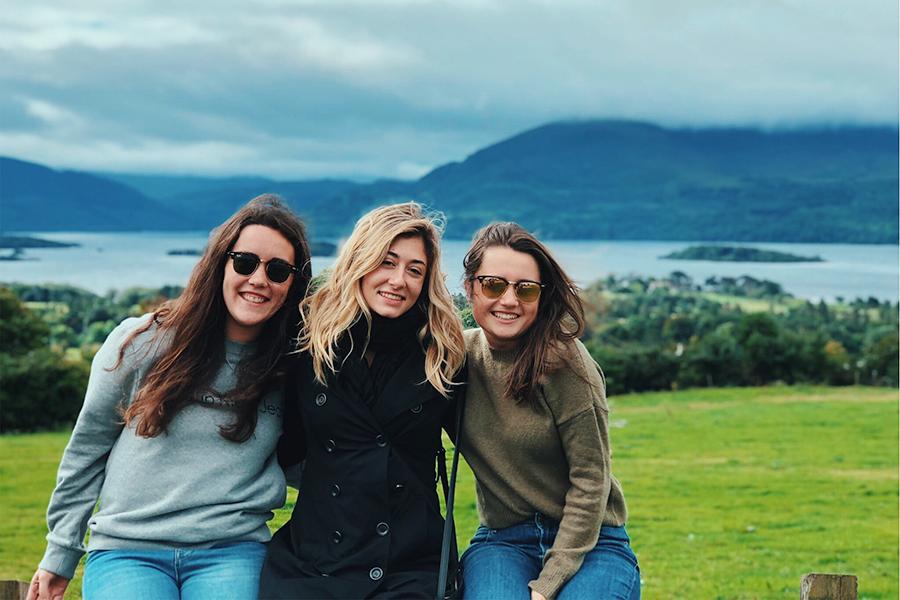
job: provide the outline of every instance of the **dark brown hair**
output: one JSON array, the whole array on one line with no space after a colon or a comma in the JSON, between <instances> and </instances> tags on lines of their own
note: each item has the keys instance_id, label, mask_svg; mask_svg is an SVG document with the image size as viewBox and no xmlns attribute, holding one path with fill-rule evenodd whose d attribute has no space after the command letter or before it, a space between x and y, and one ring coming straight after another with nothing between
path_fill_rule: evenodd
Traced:
<instances>
[{"instance_id":1,"label":"dark brown hair","mask_svg":"<svg viewBox=\"0 0 900 600\"><path fill-rule=\"evenodd\" d=\"M277 195L265 194L253 199L212 232L203 256L195 267L183 294L159 307L146 326L131 334L121 346L115 369L121 365L126 349L137 336L157 325L154 337L167 336L167 346L149 370L133 400L123 413L125 423L130 424L137 419L136 434L146 437L154 437L165 432L169 423L182 408L196 401L198 393L211 383L224 359L227 312L222 290L228 252L232 249L243 229L249 225L262 225L280 232L294 247L294 263L301 271L295 273L283 305L265 324L258 340L256 354L240 363L237 384L226 395L235 414L234 422L220 428L221 436L234 442L245 442L253 434L257 422L259 401L274 382L282 377L279 366L297 332L299 321L298 304L307 291L311 277L310 254L304 225Z\"/></svg>"},{"instance_id":2,"label":"dark brown hair","mask_svg":"<svg viewBox=\"0 0 900 600\"><path fill-rule=\"evenodd\" d=\"M480 268L486 249L497 246L506 247L532 256L538 264L541 280L545 286L540 297L537 315L532 325L522 336L516 358L507 380L505 395L518 402L527 401L536 406L539 389L544 377L558 368L567 361L569 343L580 336L584 328L584 310L576 286L553 257L549 250L530 233L516 223L491 223L477 232L463 262L467 289L471 293L474 277Z\"/></svg>"}]
</instances>

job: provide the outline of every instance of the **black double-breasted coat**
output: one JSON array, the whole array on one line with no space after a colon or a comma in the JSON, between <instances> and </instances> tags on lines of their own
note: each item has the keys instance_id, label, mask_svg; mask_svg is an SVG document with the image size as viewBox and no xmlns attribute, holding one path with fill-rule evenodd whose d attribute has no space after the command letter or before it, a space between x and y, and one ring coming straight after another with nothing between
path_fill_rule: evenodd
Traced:
<instances>
[{"instance_id":1,"label":"black double-breasted coat","mask_svg":"<svg viewBox=\"0 0 900 600\"><path fill-rule=\"evenodd\" d=\"M443 522L436 491L436 457L441 446L441 426L452 421L455 403L441 395L424 377L424 353L416 341L392 359L368 364L362 355L350 353L337 374L330 376L324 386L315 380L310 357L301 354L293 366L292 391L286 395L285 430L278 452L284 465L297 461L306 453L301 488L290 520L274 534L261 576L260 598L312 598L435 597Z\"/></svg>"}]
</instances>

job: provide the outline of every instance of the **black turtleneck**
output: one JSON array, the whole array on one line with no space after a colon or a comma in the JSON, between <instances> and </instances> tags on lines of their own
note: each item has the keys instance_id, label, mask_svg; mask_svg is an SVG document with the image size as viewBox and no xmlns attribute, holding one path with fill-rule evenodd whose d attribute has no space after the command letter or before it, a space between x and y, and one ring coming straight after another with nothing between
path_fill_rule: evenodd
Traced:
<instances>
[{"instance_id":1,"label":"black turtleneck","mask_svg":"<svg viewBox=\"0 0 900 600\"><path fill-rule=\"evenodd\" d=\"M349 376L356 384L359 397L370 406L374 406L378 401L386 384L402 362L413 352L421 352L418 337L418 333L426 321L427 315L417 304L398 318L387 318L372 312L371 332L366 340L369 328L366 319L362 317L351 327L349 332L353 343L353 353L342 369L344 376ZM369 365L363 352L363 348L372 353L372 361ZM348 366L352 372L347 372Z\"/></svg>"}]
</instances>

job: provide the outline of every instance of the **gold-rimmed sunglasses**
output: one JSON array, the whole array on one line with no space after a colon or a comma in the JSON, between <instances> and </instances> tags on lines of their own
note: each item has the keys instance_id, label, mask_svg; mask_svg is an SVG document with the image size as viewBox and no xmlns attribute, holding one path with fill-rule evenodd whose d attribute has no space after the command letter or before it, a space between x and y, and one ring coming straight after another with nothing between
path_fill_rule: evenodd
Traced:
<instances>
[{"instance_id":1,"label":"gold-rimmed sunglasses","mask_svg":"<svg viewBox=\"0 0 900 600\"><path fill-rule=\"evenodd\" d=\"M527 280L523 280L512 282L502 277L490 275L480 275L470 278L478 281L481 286L482 292L485 297L489 299L496 299L501 297L506 291L509 286L513 284L515 296L522 302L531 303L537 301L540 297L542 289L547 286L538 282Z\"/></svg>"}]
</instances>

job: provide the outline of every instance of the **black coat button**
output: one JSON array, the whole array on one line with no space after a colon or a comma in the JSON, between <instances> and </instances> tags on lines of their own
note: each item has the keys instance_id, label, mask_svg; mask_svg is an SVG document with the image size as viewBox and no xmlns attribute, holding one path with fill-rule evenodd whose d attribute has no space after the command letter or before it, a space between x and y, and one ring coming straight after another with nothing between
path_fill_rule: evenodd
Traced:
<instances>
[{"instance_id":1,"label":"black coat button","mask_svg":"<svg viewBox=\"0 0 900 600\"><path fill-rule=\"evenodd\" d=\"M402 483L396 483L393 487L393 492L397 493L401 493L405 489L405 485Z\"/></svg>"},{"instance_id":2,"label":"black coat button","mask_svg":"<svg viewBox=\"0 0 900 600\"><path fill-rule=\"evenodd\" d=\"M423 409L423 405L422 404L418 404L418 405L412 408L411 411L412 413L417 414L421 413Z\"/></svg>"},{"instance_id":3,"label":"black coat button","mask_svg":"<svg viewBox=\"0 0 900 600\"><path fill-rule=\"evenodd\" d=\"M376 527L376 533L380 536L385 536L389 533L390 529L387 523L383 522L379 522Z\"/></svg>"},{"instance_id":4,"label":"black coat button","mask_svg":"<svg viewBox=\"0 0 900 600\"><path fill-rule=\"evenodd\" d=\"M374 581L380 580L383 576L383 570L379 567L373 567L369 573L369 577Z\"/></svg>"},{"instance_id":5,"label":"black coat button","mask_svg":"<svg viewBox=\"0 0 900 600\"><path fill-rule=\"evenodd\" d=\"M340 485L336 484L332 484L330 492L332 497L336 497L340 495L341 491Z\"/></svg>"},{"instance_id":6,"label":"black coat button","mask_svg":"<svg viewBox=\"0 0 900 600\"><path fill-rule=\"evenodd\" d=\"M325 444L325 447L326 451L330 453L334 451L336 447L336 442L332 439L328 439Z\"/></svg>"},{"instance_id":7,"label":"black coat button","mask_svg":"<svg viewBox=\"0 0 900 600\"><path fill-rule=\"evenodd\" d=\"M342 534L341 532L336 530L332 534L332 540L335 544L339 544L342 540Z\"/></svg>"},{"instance_id":8,"label":"black coat button","mask_svg":"<svg viewBox=\"0 0 900 600\"><path fill-rule=\"evenodd\" d=\"M315 404L320 407L324 405L327 401L327 397L324 393L320 393L316 396L315 400Z\"/></svg>"},{"instance_id":9,"label":"black coat button","mask_svg":"<svg viewBox=\"0 0 900 600\"><path fill-rule=\"evenodd\" d=\"M383 447L387 446L387 441L385 437L383 435L379 434L375 439L376 443L379 447Z\"/></svg>"}]
</instances>

